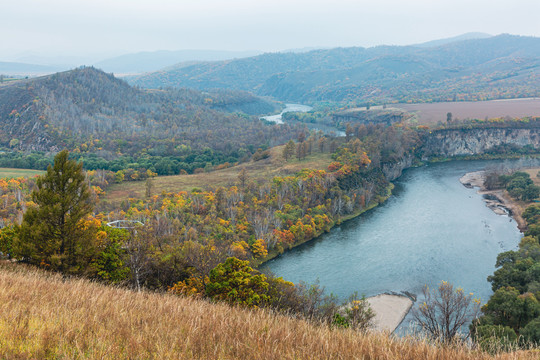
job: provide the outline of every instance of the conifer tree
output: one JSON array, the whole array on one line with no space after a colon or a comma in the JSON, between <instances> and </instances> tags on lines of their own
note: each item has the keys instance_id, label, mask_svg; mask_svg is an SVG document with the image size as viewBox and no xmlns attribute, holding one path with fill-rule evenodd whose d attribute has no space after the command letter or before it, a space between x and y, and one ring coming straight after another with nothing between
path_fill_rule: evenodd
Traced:
<instances>
[{"instance_id":1,"label":"conifer tree","mask_svg":"<svg viewBox=\"0 0 540 360\"><path fill-rule=\"evenodd\" d=\"M66 273L82 273L93 255L95 229L84 221L93 209L90 199L90 191L87 184L81 163L68 159L68 151L64 150L56 155L54 161L54 166L49 166L45 175L37 179L36 188L32 194L32 199L36 206L30 207L24 216L15 245L17 255L24 261Z\"/></svg>"}]
</instances>

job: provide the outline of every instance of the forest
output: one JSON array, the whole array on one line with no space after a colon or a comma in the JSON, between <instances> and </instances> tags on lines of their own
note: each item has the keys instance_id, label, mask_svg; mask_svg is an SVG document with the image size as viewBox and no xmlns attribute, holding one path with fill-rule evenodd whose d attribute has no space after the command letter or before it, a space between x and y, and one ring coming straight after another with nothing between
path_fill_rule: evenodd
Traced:
<instances>
[{"instance_id":1,"label":"forest","mask_svg":"<svg viewBox=\"0 0 540 360\"><path fill-rule=\"evenodd\" d=\"M262 182L251 181L248 174L240 172L235 186L193 190L189 192L150 194L142 199L127 199L119 209L108 211L87 211L79 220L86 236L78 235L77 239L89 238L83 248L75 244L71 255L58 249L26 245L38 230L25 230L40 217L33 209L43 201L38 195L43 187L41 178L12 179L1 184L3 204L2 215L5 222L0 237L0 250L4 255L22 261L74 275L82 275L104 282L189 295L209 297L247 305L293 311L307 318L314 317L331 323L337 318L337 299L323 294L321 289L313 285L292 284L268 275L258 275L254 268L262 261L315 237L348 217L384 200L388 194L389 183L381 168L381 161L393 162L411 151L417 139L416 131L405 128L387 129L383 126L364 126L359 132L363 138L345 139L333 155L334 160L326 170L304 170L290 176L278 177ZM240 272L255 282L243 295L222 297L213 284L217 270L230 274ZM89 201L94 204L109 181L114 181L111 173L102 170L85 172ZM294 153L288 156L302 157L305 152L328 151L328 147L313 135L293 144ZM129 223L145 224L135 231L106 226L113 221L124 220ZM355 314L350 318L339 318L339 323L355 326ZM63 162L70 162L67 152L62 152ZM61 160L56 156L54 166Z\"/></svg>"},{"instance_id":2,"label":"forest","mask_svg":"<svg viewBox=\"0 0 540 360\"><path fill-rule=\"evenodd\" d=\"M325 294L318 285L294 284L268 274L261 274L255 269L261 262L315 237L347 219L385 200L389 193L389 178L385 171L409 158L420 161L422 141L428 135L424 127L349 124L347 134L336 148L331 150L320 133L300 136L295 144L292 140L283 149L283 160L302 157L311 152L332 151L333 161L326 170L306 169L292 175L275 177L266 181L253 181L247 172L239 171L236 184L232 186L153 194L151 188L152 173L145 173L148 189L145 198L129 198L116 209L100 207L99 199L108 184L117 181L117 173L99 169L82 172L82 164L78 162L79 182L84 190L75 194L87 193L84 202L98 205L82 209L76 222L77 235L56 241L44 247L40 240L48 230L39 219L51 215L39 214L58 202L43 185L43 181L55 181L55 169L61 162L73 167L78 163L69 159L67 151L57 154L45 177L2 180L0 184L3 228L0 232L0 252L6 257L74 276L82 276L110 284L121 284L137 289L147 289L232 303L248 307L265 307L338 326L365 327L370 316L363 300L353 295L352 299L361 305L356 313L341 314L338 310L341 306L336 298ZM534 278L534 257L502 253L496 264L504 269L496 272L492 280L494 291L515 291L516 302L525 295L531 297L531 306L526 319L515 324L491 310L494 297L484 308L484 316L474 326L479 342L493 342L492 326L501 326L502 334L512 333L503 326L509 326L515 334L535 341L534 325L536 320L534 286L526 282ZM500 180L512 188L526 188L529 184L518 175ZM539 241L530 233L521 244L533 246ZM522 257L527 265L521 278L511 264L515 262L522 270ZM521 196L523 190L515 190L516 196ZM119 228L113 224L129 224ZM532 223L529 231L535 231Z\"/></svg>"},{"instance_id":3,"label":"forest","mask_svg":"<svg viewBox=\"0 0 540 360\"><path fill-rule=\"evenodd\" d=\"M283 101L306 103L331 102L361 106L367 102L375 104L450 101L473 101L508 98L535 97L539 95L540 42L538 38L504 34L483 39L467 40L431 47L403 46L380 46L369 48L356 47L316 50L304 53L270 53L248 58L215 62L204 62L155 72L127 79L130 83L147 88L158 88L162 86L189 87L201 89L224 88L251 91L262 96L270 96Z\"/></svg>"},{"instance_id":4,"label":"forest","mask_svg":"<svg viewBox=\"0 0 540 360\"><path fill-rule=\"evenodd\" d=\"M182 170L190 173L199 168L203 169L228 162L234 163L248 159L259 148L265 149L288 141L304 130L302 126L274 126L259 120L253 113L261 114L274 112L279 106L244 92L221 90L206 92L184 89L155 90L149 91L133 87L109 74L87 67L40 78L19 81L0 88L0 144L7 153L3 160L2 166L25 167L45 169L53 157L45 153L68 149L90 169L108 169L116 171L127 167L149 169L161 175L177 174Z\"/></svg>"}]
</instances>

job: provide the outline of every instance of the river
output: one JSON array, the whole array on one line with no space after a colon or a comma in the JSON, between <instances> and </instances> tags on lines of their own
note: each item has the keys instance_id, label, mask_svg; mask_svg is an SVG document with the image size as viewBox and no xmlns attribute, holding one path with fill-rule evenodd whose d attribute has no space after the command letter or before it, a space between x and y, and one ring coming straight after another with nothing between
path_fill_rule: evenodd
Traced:
<instances>
[{"instance_id":1,"label":"river","mask_svg":"<svg viewBox=\"0 0 540 360\"><path fill-rule=\"evenodd\" d=\"M260 118L277 124L284 124L283 120L282 115L287 112L308 112L313 109L311 106L299 104L285 104L286 106L284 110L280 113L274 115L264 116ZM317 123L318 124L307 123L303 123L307 128L314 131L321 131L326 134L332 136L345 136L345 132L333 126Z\"/></svg>"},{"instance_id":2,"label":"river","mask_svg":"<svg viewBox=\"0 0 540 360\"><path fill-rule=\"evenodd\" d=\"M368 297L385 292L409 292L419 296L424 285L435 287L443 279L480 297L485 303L492 293L490 284L486 279L495 269L496 256L501 252L517 248L521 235L514 220L507 216L498 215L488 209L475 189L467 189L458 180L464 173L483 169L495 162L481 161L457 161L434 164L407 170L395 183L393 195L388 201L374 209L333 229L329 232L266 263L261 270L267 269L287 280L295 282L304 281L312 283L318 280L327 290L343 299L355 291ZM407 326L410 319L410 313L401 326L401 332Z\"/></svg>"},{"instance_id":3,"label":"river","mask_svg":"<svg viewBox=\"0 0 540 360\"><path fill-rule=\"evenodd\" d=\"M262 119L276 123L279 124L283 124L282 115L287 112L308 112L312 110L312 107L307 105L297 104L285 104L286 107L285 107L281 113L275 115L265 116L260 118Z\"/></svg>"}]
</instances>

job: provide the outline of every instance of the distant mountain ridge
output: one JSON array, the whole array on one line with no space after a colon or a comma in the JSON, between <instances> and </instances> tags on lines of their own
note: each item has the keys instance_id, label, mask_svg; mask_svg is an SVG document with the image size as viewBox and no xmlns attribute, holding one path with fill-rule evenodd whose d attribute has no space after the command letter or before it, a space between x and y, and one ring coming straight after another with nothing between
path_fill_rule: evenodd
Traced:
<instances>
[{"instance_id":1,"label":"distant mountain ridge","mask_svg":"<svg viewBox=\"0 0 540 360\"><path fill-rule=\"evenodd\" d=\"M379 46L371 48L352 47L317 50L304 53L268 53L248 58L215 62L205 62L169 69L126 79L131 83L145 88L174 87L184 87L201 89L226 88L251 91L259 95L271 96L282 101L309 102L322 100L341 101L373 101L377 102L446 100L468 94L470 100L505 97L536 96L540 87L540 38L509 35L505 34L486 38L457 41L434 47L402 46Z\"/></svg>"},{"instance_id":2,"label":"distant mountain ridge","mask_svg":"<svg viewBox=\"0 0 540 360\"><path fill-rule=\"evenodd\" d=\"M162 51L144 52L123 55L93 63L94 66L107 72L122 73L139 73L153 71L180 63L187 62L210 61L217 61L254 56L260 54L260 51L230 51L208 50L180 50L176 51L160 50Z\"/></svg>"},{"instance_id":3,"label":"distant mountain ridge","mask_svg":"<svg viewBox=\"0 0 540 360\"><path fill-rule=\"evenodd\" d=\"M51 66L32 64L16 62L0 62L0 75L41 75L54 73L62 70L62 67L58 66Z\"/></svg>"},{"instance_id":4,"label":"distant mountain ridge","mask_svg":"<svg viewBox=\"0 0 540 360\"><path fill-rule=\"evenodd\" d=\"M447 38L428 41L423 43L415 44L412 46L421 47L434 47L444 45L451 43L465 40L482 39L488 38L494 36L489 34L480 32L470 32L464 34L452 37Z\"/></svg>"}]
</instances>

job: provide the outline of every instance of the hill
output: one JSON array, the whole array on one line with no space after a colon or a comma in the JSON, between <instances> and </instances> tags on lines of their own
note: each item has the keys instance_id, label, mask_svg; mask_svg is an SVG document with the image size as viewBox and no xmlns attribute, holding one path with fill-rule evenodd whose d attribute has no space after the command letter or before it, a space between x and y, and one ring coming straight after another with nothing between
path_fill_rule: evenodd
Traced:
<instances>
[{"instance_id":1,"label":"hill","mask_svg":"<svg viewBox=\"0 0 540 360\"><path fill-rule=\"evenodd\" d=\"M111 75L90 67L88 67L28 80L12 81L0 87L0 145L6 149L28 151L55 151L64 148L89 156L93 154L104 160L110 160L123 156L171 156L184 157L183 162L193 162L196 155L206 154L197 161L203 168L207 162L236 162L243 156L253 152L259 147L274 146L296 136L296 131L289 126L269 126L250 114L263 114L275 111L276 105L245 92L222 90L207 92L185 89L148 91L133 87Z\"/></svg>"},{"instance_id":2,"label":"hill","mask_svg":"<svg viewBox=\"0 0 540 360\"><path fill-rule=\"evenodd\" d=\"M492 37L492 35L486 33L476 32L471 32L453 37L435 40L413 45L419 47L432 47L439 46L459 41L475 39L482 39Z\"/></svg>"},{"instance_id":3,"label":"hill","mask_svg":"<svg viewBox=\"0 0 540 360\"><path fill-rule=\"evenodd\" d=\"M58 66L51 66L32 64L16 62L0 62L0 75L33 75L33 76L53 73L58 71L62 68Z\"/></svg>"},{"instance_id":4,"label":"hill","mask_svg":"<svg viewBox=\"0 0 540 360\"><path fill-rule=\"evenodd\" d=\"M258 51L228 51L206 50L182 50L174 51L160 50L162 51L144 52L123 55L99 61L94 64L95 67L102 69L107 72L111 72L123 74L132 74L153 71L180 63L202 61L217 61L254 56L261 53Z\"/></svg>"},{"instance_id":5,"label":"hill","mask_svg":"<svg viewBox=\"0 0 540 360\"><path fill-rule=\"evenodd\" d=\"M216 62L205 62L174 68L130 78L128 82L147 88L165 86L186 87L202 89L225 88L246 90L285 101L298 102L312 102L321 100L359 102L408 102L461 99L466 100L535 96L540 90L540 38L516 36L506 34L487 38L457 41L429 47L407 46L380 46L369 48L354 47L317 50L304 53L270 53L248 58Z\"/></svg>"},{"instance_id":6,"label":"hill","mask_svg":"<svg viewBox=\"0 0 540 360\"><path fill-rule=\"evenodd\" d=\"M537 359L538 352L520 352L494 356L460 347L442 347L411 339L402 340L383 334L362 334L349 329L338 330L262 310L247 310L218 303L214 304L201 300L147 292L135 292L115 287L109 287L85 280L68 279L3 261L0 265L0 357L8 359L19 358L142 359L352 359L366 358L389 359L480 359Z\"/></svg>"}]
</instances>

